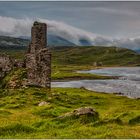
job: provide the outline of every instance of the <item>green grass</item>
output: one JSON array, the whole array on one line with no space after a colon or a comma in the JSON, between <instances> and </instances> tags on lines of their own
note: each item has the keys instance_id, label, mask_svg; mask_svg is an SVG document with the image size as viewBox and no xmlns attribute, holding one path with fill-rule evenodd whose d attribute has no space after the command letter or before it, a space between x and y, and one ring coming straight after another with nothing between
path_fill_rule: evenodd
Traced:
<instances>
[{"instance_id":1,"label":"green grass","mask_svg":"<svg viewBox=\"0 0 140 140\"><path fill-rule=\"evenodd\" d=\"M59 65L63 65L63 66L67 65L71 66L93 66L94 64L94 62L102 62L103 66L139 66L140 64L140 54L137 53L131 50L123 48L111 47L92 46L88 47L60 47L52 48L50 49L52 53L52 63L57 66ZM5 49L1 50L0 51L8 54L17 59L23 59L26 51L21 49L17 50L3 50Z\"/></svg>"},{"instance_id":2,"label":"green grass","mask_svg":"<svg viewBox=\"0 0 140 140\"><path fill-rule=\"evenodd\" d=\"M14 68L11 72L4 77L0 82L1 82L0 87L3 88L9 88L11 80L12 81L16 84L16 87L21 87L22 85L23 79L24 81L26 77L27 79L27 73L25 68L19 68L21 69Z\"/></svg>"},{"instance_id":3,"label":"green grass","mask_svg":"<svg viewBox=\"0 0 140 140\"><path fill-rule=\"evenodd\" d=\"M0 49L0 53L3 53L8 55L16 59L17 59L21 60L25 58L25 55L26 51L21 49L22 50L17 50L13 49L9 50L5 49Z\"/></svg>"},{"instance_id":4,"label":"green grass","mask_svg":"<svg viewBox=\"0 0 140 140\"><path fill-rule=\"evenodd\" d=\"M52 79L53 81L57 80L61 81L59 80L76 80L81 79L79 80L88 79L109 79L118 78L114 76L103 76L95 74L83 73L79 73L76 71L80 70L84 70L95 69L95 67L89 66L70 66L64 65L66 66L57 65L59 66L53 65L52 68Z\"/></svg>"},{"instance_id":5,"label":"green grass","mask_svg":"<svg viewBox=\"0 0 140 140\"><path fill-rule=\"evenodd\" d=\"M139 108L140 104L140 100L132 99L125 97L118 96L111 94L98 93L90 91L84 89L66 88L53 88L50 94L45 88L35 88L31 87L26 89L17 89L13 90L7 89L1 89L1 92L9 93L1 97L0 108L0 138L140 138L140 123L139 119L140 113ZM89 117L69 118L61 119L58 117L68 112L70 112L79 107L94 107L99 114L99 119L95 120ZM45 101L49 103L47 105L39 107L38 105L41 101Z\"/></svg>"},{"instance_id":6,"label":"green grass","mask_svg":"<svg viewBox=\"0 0 140 140\"><path fill-rule=\"evenodd\" d=\"M69 138L140 138L140 113L139 109L140 105L140 99L130 99L126 97L119 96L112 94L99 93L83 89L69 88L53 88L51 92L44 88L33 87L25 88L20 88L21 85L24 78L26 78L26 73L25 69L14 69L11 73L6 76L1 82L0 94L0 138ZM95 47L76 47L67 49L63 48L59 49L52 49L52 80L60 80L83 79L103 79L114 78L104 76L88 74L80 74L75 72L78 70L83 70L96 68L93 65L94 62L102 62L104 66L135 66L140 64L140 55L132 51L125 49L117 49L114 47L109 48ZM81 107L93 107L99 114L99 118L96 120L91 117L86 116L73 118L74 117L69 117L62 119L58 117ZM23 59L24 51L7 51L5 52L18 59ZM9 89L9 81L13 81L11 80L16 80L20 87L13 89ZM43 101L49 102L44 106L39 107L38 104Z\"/></svg>"},{"instance_id":7,"label":"green grass","mask_svg":"<svg viewBox=\"0 0 140 140\"><path fill-rule=\"evenodd\" d=\"M99 47L94 46L90 47L78 47L64 48L66 47L60 48L56 48L52 49L52 53L53 63L56 64L65 65L69 64L70 65L74 65L78 66L85 65L93 66L94 62L102 62L103 66L133 66L140 65L140 55L133 51L128 49L123 48L109 47Z\"/></svg>"}]
</instances>

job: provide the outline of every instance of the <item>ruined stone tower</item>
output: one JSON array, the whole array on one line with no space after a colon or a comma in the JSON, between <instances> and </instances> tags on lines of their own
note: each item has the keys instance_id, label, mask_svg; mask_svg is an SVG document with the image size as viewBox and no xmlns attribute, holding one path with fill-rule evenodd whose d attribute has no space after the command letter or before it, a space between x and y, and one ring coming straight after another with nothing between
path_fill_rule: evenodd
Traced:
<instances>
[{"instance_id":1,"label":"ruined stone tower","mask_svg":"<svg viewBox=\"0 0 140 140\"><path fill-rule=\"evenodd\" d=\"M44 23L34 22L33 26L31 30L31 42L28 48L28 51L26 57L26 62L27 74L28 82L30 85L34 85L44 87L50 88L51 86L51 54L46 47L47 45L47 33L46 35L47 25Z\"/></svg>"},{"instance_id":2,"label":"ruined stone tower","mask_svg":"<svg viewBox=\"0 0 140 140\"><path fill-rule=\"evenodd\" d=\"M6 55L7 54L0 54L0 81L3 77L4 79L4 76L12 70L14 65L14 61L11 57Z\"/></svg>"}]
</instances>

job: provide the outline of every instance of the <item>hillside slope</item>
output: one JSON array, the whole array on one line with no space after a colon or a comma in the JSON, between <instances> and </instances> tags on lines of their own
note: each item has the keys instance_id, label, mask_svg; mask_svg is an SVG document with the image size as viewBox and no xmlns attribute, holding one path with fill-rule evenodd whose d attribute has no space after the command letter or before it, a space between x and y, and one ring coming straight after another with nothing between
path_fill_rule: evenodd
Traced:
<instances>
[{"instance_id":1,"label":"hillside slope","mask_svg":"<svg viewBox=\"0 0 140 140\"><path fill-rule=\"evenodd\" d=\"M27 39L16 38L12 37L4 36L0 36L0 49L25 49L25 47L29 44L29 40Z\"/></svg>"},{"instance_id":2,"label":"hillside slope","mask_svg":"<svg viewBox=\"0 0 140 140\"><path fill-rule=\"evenodd\" d=\"M56 35L54 35L48 34L48 39L47 39L49 47L50 46L75 46L75 44L71 42L70 41Z\"/></svg>"},{"instance_id":3,"label":"hillside slope","mask_svg":"<svg viewBox=\"0 0 140 140\"><path fill-rule=\"evenodd\" d=\"M112 66L127 66L131 65L136 66L140 65L140 54L137 53L131 50L122 48L112 47L98 47L92 46L94 47L82 47L60 48L52 48L53 62L56 64L67 65L65 64L80 65L93 65L95 61L96 62L100 62L105 66L111 65Z\"/></svg>"},{"instance_id":4,"label":"hillside slope","mask_svg":"<svg viewBox=\"0 0 140 140\"><path fill-rule=\"evenodd\" d=\"M30 41L30 38L28 37L22 37L18 38L6 36L0 36L0 49L10 49L8 50L15 49L26 49ZM58 36L52 35L49 34L47 39L48 45L49 46L76 46L75 44L65 39Z\"/></svg>"},{"instance_id":5,"label":"hillside slope","mask_svg":"<svg viewBox=\"0 0 140 140\"><path fill-rule=\"evenodd\" d=\"M0 139L5 138L19 138L19 139L23 138L27 139L28 138L50 138L59 138L63 139L70 138L72 139L97 138L103 139L108 138L139 138L140 136L140 110L139 112L140 100L138 99L133 99L122 96L117 96L114 94L109 94L96 92L87 90L84 88L52 88L50 92L45 88L35 87L32 86L24 88L21 88L21 83L26 77L26 73L25 69L15 69L5 77L0 90ZM84 114L76 116L64 116L67 114L74 111L76 109L82 108L83 107L92 107L98 114L100 116L95 119L95 116L88 114ZM17 87L13 89L10 89L10 81L14 81L17 83ZM40 105L43 101L47 104Z\"/></svg>"},{"instance_id":6,"label":"hillside slope","mask_svg":"<svg viewBox=\"0 0 140 140\"><path fill-rule=\"evenodd\" d=\"M100 63L102 63L102 66L139 66L140 64L140 54L128 49L123 48L111 47L101 47L97 46L83 47L77 47L79 46L73 47L69 46L65 47L65 46L63 47L56 47L48 48L51 50L52 54L52 63L55 65L68 65L85 66L83 65L93 66L95 62ZM20 49L1 49L0 47L0 51L8 54L16 58L21 59L24 57L25 53L25 48L24 50Z\"/></svg>"}]
</instances>

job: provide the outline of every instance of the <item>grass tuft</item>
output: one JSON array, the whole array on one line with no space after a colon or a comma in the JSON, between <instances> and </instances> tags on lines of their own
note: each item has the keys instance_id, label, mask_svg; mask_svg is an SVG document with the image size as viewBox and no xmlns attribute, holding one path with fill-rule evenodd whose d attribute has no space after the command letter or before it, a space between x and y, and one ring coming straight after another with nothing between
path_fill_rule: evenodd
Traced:
<instances>
[{"instance_id":1,"label":"grass tuft","mask_svg":"<svg viewBox=\"0 0 140 140\"><path fill-rule=\"evenodd\" d=\"M137 116L129 120L129 124L134 125L139 125L140 123L140 116Z\"/></svg>"},{"instance_id":2,"label":"grass tuft","mask_svg":"<svg viewBox=\"0 0 140 140\"><path fill-rule=\"evenodd\" d=\"M17 135L15 134L22 133L30 133L35 131L35 129L26 125L20 124L12 124L4 127L0 127L0 136Z\"/></svg>"}]
</instances>

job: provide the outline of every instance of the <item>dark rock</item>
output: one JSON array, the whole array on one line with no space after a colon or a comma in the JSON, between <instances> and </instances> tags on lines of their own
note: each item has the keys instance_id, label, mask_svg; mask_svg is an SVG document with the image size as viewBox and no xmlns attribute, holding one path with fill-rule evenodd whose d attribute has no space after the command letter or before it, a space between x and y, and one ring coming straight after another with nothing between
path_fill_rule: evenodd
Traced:
<instances>
[{"instance_id":1,"label":"dark rock","mask_svg":"<svg viewBox=\"0 0 140 140\"><path fill-rule=\"evenodd\" d=\"M81 86L80 89L87 90L84 86Z\"/></svg>"},{"instance_id":2,"label":"dark rock","mask_svg":"<svg viewBox=\"0 0 140 140\"><path fill-rule=\"evenodd\" d=\"M19 68L25 68L25 61L21 60L19 60L15 59L14 62L14 67Z\"/></svg>"}]
</instances>

